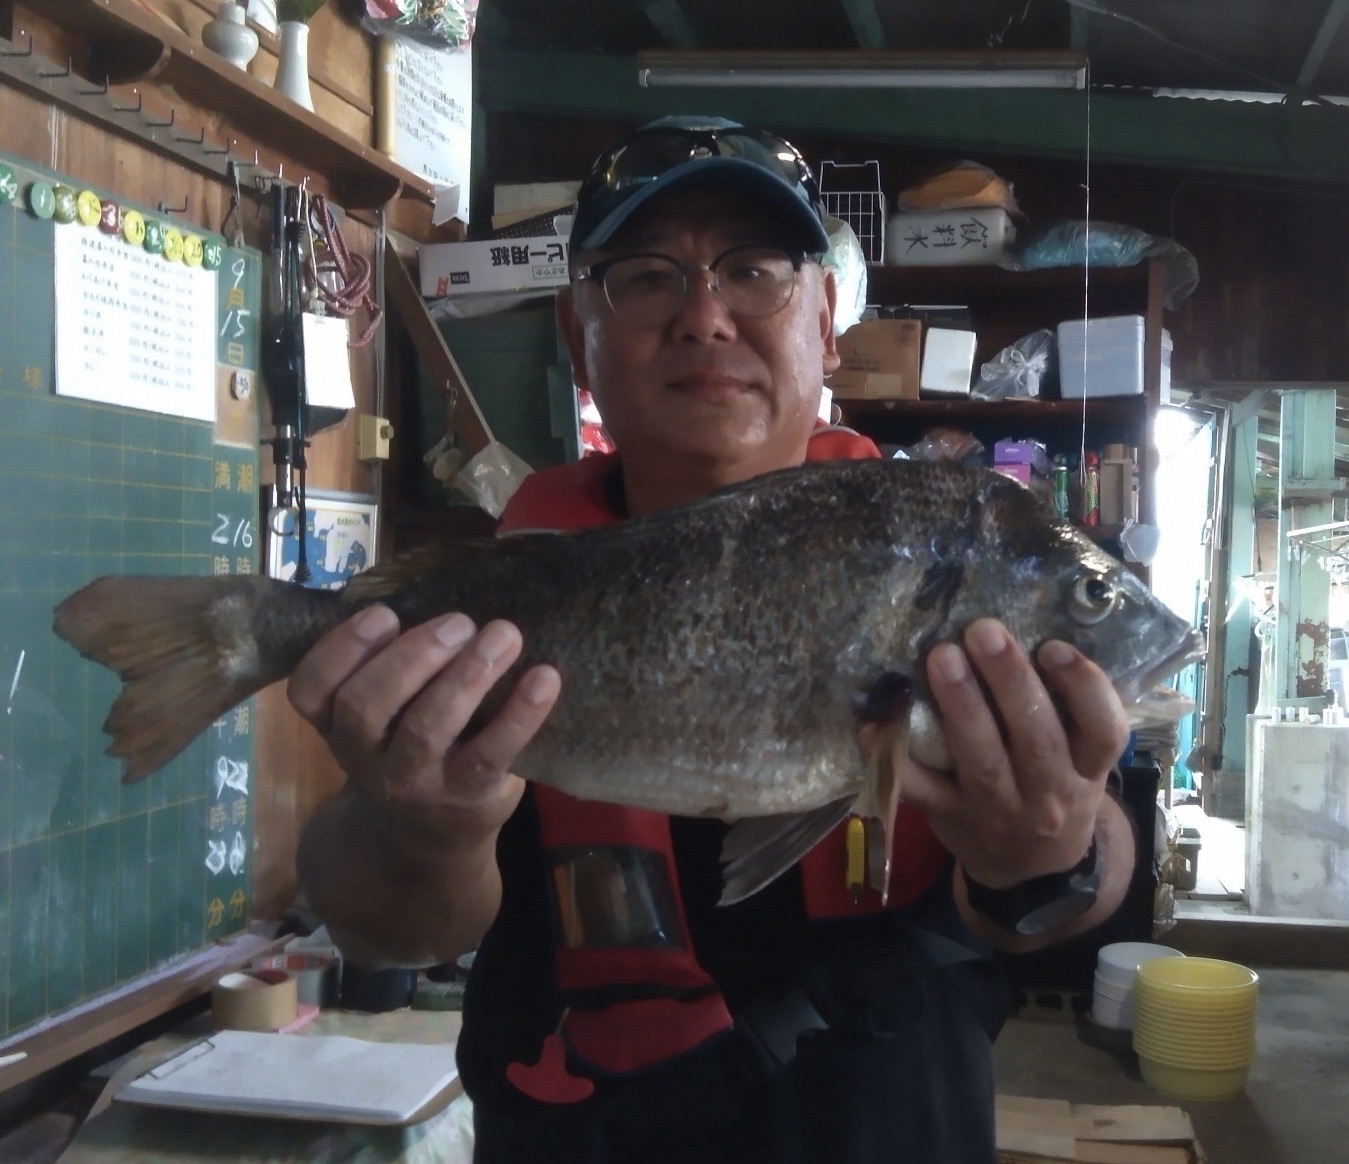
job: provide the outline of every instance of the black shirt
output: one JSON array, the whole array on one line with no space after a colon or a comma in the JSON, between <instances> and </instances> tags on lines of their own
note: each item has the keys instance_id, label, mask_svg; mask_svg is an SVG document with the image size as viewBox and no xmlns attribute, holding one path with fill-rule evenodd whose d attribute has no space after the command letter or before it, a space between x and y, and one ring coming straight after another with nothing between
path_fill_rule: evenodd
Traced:
<instances>
[{"instance_id":1,"label":"black shirt","mask_svg":"<svg viewBox=\"0 0 1349 1164\"><path fill-rule=\"evenodd\" d=\"M946 879L911 908L842 922L815 923L806 917L796 869L735 906L721 907L720 841L727 827L718 821L671 818L671 832L685 914L699 963L716 982L732 1012L790 982L808 982L832 1029L802 1039L796 1060L774 1078L748 1076L730 1035L637 1077L597 1080L594 1096L578 1104L546 1105L521 1094L504 1077L509 1062L537 1062L544 1038L556 1029L562 1014L554 976L551 908L534 798L528 791L498 840L503 896L499 915L478 952L466 994L458 1054L461 1077L475 1107L479 1164L530 1164L579 1161L596 1164L791 1161L849 1164L990 1164L994 1160L990 1036L1002 1014L1001 982L985 959L938 971L912 936L915 925L976 947L955 913Z\"/></svg>"}]
</instances>

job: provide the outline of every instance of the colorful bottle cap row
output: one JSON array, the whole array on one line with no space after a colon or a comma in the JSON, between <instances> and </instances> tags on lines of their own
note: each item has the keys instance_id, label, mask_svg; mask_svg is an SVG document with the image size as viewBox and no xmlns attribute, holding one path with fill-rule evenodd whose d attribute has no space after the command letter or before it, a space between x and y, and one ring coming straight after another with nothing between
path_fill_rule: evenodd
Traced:
<instances>
[{"instance_id":1,"label":"colorful bottle cap row","mask_svg":"<svg viewBox=\"0 0 1349 1164\"><path fill-rule=\"evenodd\" d=\"M34 216L64 224L77 222L98 229L111 236L121 236L129 245L138 246L171 262L182 262L191 267L202 267L211 271L218 270L223 263L223 246L217 241L182 232L156 220L146 218L134 209L123 210L116 202L102 199L91 190L76 191L67 185L37 180L28 185L26 200L28 208ZM19 183L12 169L0 162L0 206L18 201Z\"/></svg>"}]
</instances>

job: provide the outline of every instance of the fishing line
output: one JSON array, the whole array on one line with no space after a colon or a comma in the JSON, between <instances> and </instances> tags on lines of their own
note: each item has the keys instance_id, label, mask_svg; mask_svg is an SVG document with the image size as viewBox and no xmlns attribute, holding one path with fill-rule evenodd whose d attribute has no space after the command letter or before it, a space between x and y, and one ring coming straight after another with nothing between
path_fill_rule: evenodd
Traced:
<instances>
[{"instance_id":1,"label":"fishing line","mask_svg":"<svg viewBox=\"0 0 1349 1164\"><path fill-rule=\"evenodd\" d=\"M1086 93L1085 165L1085 195L1083 245L1084 250L1083 273L1083 294L1082 399L1079 459L1079 495L1085 497L1086 477L1086 465L1085 460L1086 446L1088 385L1087 381L1089 329L1090 254L1091 190L1092 155L1091 142L1091 94L1090 59L1086 65L1085 89Z\"/></svg>"},{"instance_id":2,"label":"fishing line","mask_svg":"<svg viewBox=\"0 0 1349 1164\"><path fill-rule=\"evenodd\" d=\"M8 702L6 710L7 715L12 714L15 695L17 691L26 656L26 649L21 649L18 658L9 692Z\"/></svg>"}]
</instances>

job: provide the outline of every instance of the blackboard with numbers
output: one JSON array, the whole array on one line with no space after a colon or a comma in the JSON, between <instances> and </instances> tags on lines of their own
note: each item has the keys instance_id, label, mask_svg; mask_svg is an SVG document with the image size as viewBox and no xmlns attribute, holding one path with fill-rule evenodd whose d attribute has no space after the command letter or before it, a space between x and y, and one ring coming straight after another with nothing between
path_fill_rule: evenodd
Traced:
<instances>
[{"instance_id":1,"label":"blackboard with numbers","mask_svg":"<svg viewBox=\"0 0 1349 1164\"><path fill-rule=\"evenodd\" d=\"M249 703L229 713L168 766L142 782L125 786L100 727L119 688L115 675L83 659L50 631L53 606L97 576L255 573L259 560L257 420L247 389L257 369L261 256L144 207L131 206L67 178L0 154L0 701L0 1040L144 978L248 925L250 897L254 710ZM191 407L174 402L178 390L194 394Z\"/></svg>"}]
</instances>

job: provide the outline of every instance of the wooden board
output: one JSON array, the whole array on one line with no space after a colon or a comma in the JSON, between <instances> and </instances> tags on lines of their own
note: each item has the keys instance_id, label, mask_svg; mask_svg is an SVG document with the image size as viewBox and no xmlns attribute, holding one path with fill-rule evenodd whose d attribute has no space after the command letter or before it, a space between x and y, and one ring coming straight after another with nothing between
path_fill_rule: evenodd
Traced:
<instances>
[{"instance_id":1,"label":"wooden board","mask_svg":"<svg viewBox=\"0 0 1349 1164\"><path fill-rule=\"evenodd\" d=\"M1002 1164L1191 1164L1203 1164L1204 1156L1187 1115L1180 1108L1157 1106L1111 1106L1072 1104L1067 1101L999 1095L995 1102L998 1154Z\"/></svg>"}]
</instances>

